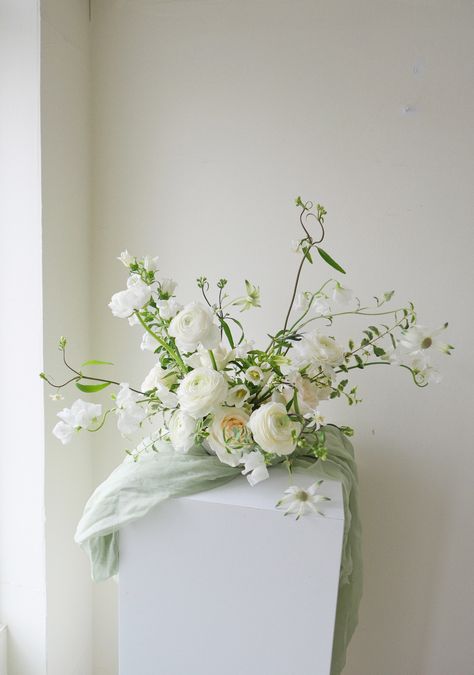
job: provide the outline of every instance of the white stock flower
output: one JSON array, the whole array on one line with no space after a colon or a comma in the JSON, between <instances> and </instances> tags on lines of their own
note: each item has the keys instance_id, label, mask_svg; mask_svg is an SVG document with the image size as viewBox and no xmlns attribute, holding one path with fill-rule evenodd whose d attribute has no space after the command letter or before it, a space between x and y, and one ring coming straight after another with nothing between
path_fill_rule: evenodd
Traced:
<instances>
[{"instance_id":1,"label":"white stock flower","mask_svg":"<svg viewBox=\"0 0 474 675\"><path fill-rule=\"evenodd\" d=\"M142 351L148 351L155 352L158 346L158 343L154 337L146 331L143 335L140 347Z\"/></svg>"},{"instance_id":2,"label":"white stock flower","mask_svg":"<svg viewBox=\"0 0 474 675\"><path fill-rule=\"evenodd\" d=\"M156 304L157 304L159 312L160 317L166 320L173 319L184 307L173 297L165 300L158 300Z\"/></svg>"},{"instance_id":3,"label":"white stock flower","mask_svg":"<svg viewBox=\"0 0 474 675\"><path fill-rule=\"evenodd\" d=\"M264 404L255 410L252 414L249 421L249 427L251 430L255 441L264 451L281 456L291 454L294 450L296 445L296 441L301 429L301 425L297 422L292 421L289 417L285 406L281 403L272 401Z\"/></svg>"},{"instance_id":4,"label":"white stock flower","mask_svg":"<svg viewBox=\"0 0 474 675\"><path fill-rule=\"evenodd\" d=\"M252 487L269 477L269 473L265 461L264 455L258 451L254 451L244 455L242 458L242 462L245 468L242 470L242 474L247 476L247 480Z\"/></svg>"},{"instance_id":5,"label":"white stock flower","mask_svg":"<svg viewBox=\"0 0 474 675\"><path fill-rule=\"evenodd\" d=\"M276 504L277 508L286 508L284 515L295 514L297 520L303 515L309 512L317 513L324 517L324 513L320 511L318 505L322 502L331 500L328 497L318 494L317 491L323 481L319 480L306 489L303 489L297 486L292 486L285 490L284 495L281 500Z\"/></svg>"},{"instance_id":6,"label":"white stock flower","mask_svg":"<svg viewBox=\"0 0 474 675\"><path fill-rule=\"evenodd\" d=\"M249 416L246 412L239 408L221 407L214 412L213 419L209 429L209 435L206 440L210 448L218 457L220 461L231 466L236 467L241 461L244 448L249 446L252 442L247 427Z\"/></svg>"},{"instance_id":7,"label":"white stock flower","mask_svg":"<svg viewBox=\"0 0 474 675\"><path fill-rule=\"evenodd\" d=\"M171 442L176 452L185 453L194 445L194 436L196 423L194 419L181 410L176 410L171 417L169 424L169 433Z\"/></svg>"},{"instance_id":8,"label":"white stock flower","mask_svg":"<svg viewBox=\"0 0 474 675\"><path fill-rule=\"evenodd\" d=\"M204 367L209 368L213 368L213 362L209 353L209 350L201 346L199 346L196 352L190 356L185 358L185 362L193 368ZM216 348L212 350L213 354L218 370L223 370L231 359L234 358L234 352L227 349L223 343L220 343Z\"/></svg>"},{"instance_id":9,"label":"white stock flower","mask_svg":"<svg viewBox=\"0 0 474 675\"><path fill-rule=\"evenodd\" d=\"M332 368L343 363L344 357L344 352L342 347L331 337L320 334L317 330L304 335L302 339L294 345L294 349L299 357L299 366L308 366L321 365L327 374L330 374Z\"/></svg>"},{"instance_id":10,"label":"white stock flower","mask_svg":"<svg viewBox=\"0 0 474 675\"><path fill-rule=\"evenodd\" d=\"M214 315L208 308L199 303L193 302L184 307L173 319L169 327L169 334L176 339L177 347L183 351L188 352L194 351L200 343L205 349L213 349L219 344L220 336L220 331L218 327L214 322Z\"/></svg>"},{"instance_id":11,"label":"white stock flower","mask_svg":"<svg viewBox=\"0 0 474 675\"><path fill-rule=\"evenodd\" d=\"M165 386L168 390L177 380L177 374L175 370L171 369L163 369L158 362L150 371L144 380L141 386L141 390L145 392L149 391L160 386L160 385Z\"/></svg>"},{"instance_id":12,"label":"white stock flower","mask_svg":"<svg viewBox=\"0 0 474 675\"><path fill-rule=\"evenodd\" d=\"M53 430L53 434L64 444L68 443L72 439L74 432L84 428L87 429L102 413L102 406L99 404L95 404L83 401L82 399L77 399L70 408L65 408L57 414L61 421L57 423Z\"/></svg>"},{"instance_id":13,"label":"white stock flower","mask_svg":"<svg viewBox=\"0 0 474 675\"><path fill-rule=\"evenodd\" d=\"M431 348L449 354L452 346L440 340L438 336L447 328L447 323L438 329L434 330L430 330L423 326L418 325L414 325L404 332L399 340L400 344L411 353L418 351L424 351Z\"/></svg>"},{"instance_id":14,"label":"white stock flower","mask_svg":"<svg viewBox=\"0 0 474 675\"><path fill-rule=\"evenodd\" d=\"M227 385L222 373L209 368L201 367L191 371L184 377L179 386L177 392L179 403L184 412L188 413L192 417L196 419L206 416L221 404L225 400L227 393Z\"/></svg>"},{"instance_id":15,"label":"white stock flower","mask_svg":"<svg viewBox=\"0 0 474 675\"><path fill-rule=\"evenodd\" d=\"M130 264L134 262L135 258L129 254L128 250L126 248L120 255L117 259L118 260L123 263L124 267L130 267Z\"/></svg>"},{"instance_id":16,"label":"white stock flower","mask_svg":"<svg viewBox=\"0 0 474 675\"><path fill-rule=\"evenodd\" d=\"M243 405L250 395L249 389L243 384L237 384L229 389L226 401L229 406L233 406L240 407Z\"/></svg>"},{"instance_id":17,"label":"white stock flower","mask_svg":"<svg viewBox=\"0 0 474 675\"><path fill-rule=\"evenodd\" d=\"M144 305L148 303L151 297L151 288L143 282L138 274L131 274L127 281L127 289L114 294L108 306L111 310L114 316L121 318L127 318L136 310L141 309Z\"/></svg>"},{"instance_id":18,"label":"white stock flower","mask_svg":"<svg viewBox=\"0 0 474 675\"><path fill-rule=\"evenodd\" d=\"M137 403L139 395L131 391L127 383L121 383L119 392L116 398L116 413L118 417L117 426L120 432L125 435L131 434L137 431L141 423L145 418L147 413L145 408Z\"/></svg>"}]
</instances>

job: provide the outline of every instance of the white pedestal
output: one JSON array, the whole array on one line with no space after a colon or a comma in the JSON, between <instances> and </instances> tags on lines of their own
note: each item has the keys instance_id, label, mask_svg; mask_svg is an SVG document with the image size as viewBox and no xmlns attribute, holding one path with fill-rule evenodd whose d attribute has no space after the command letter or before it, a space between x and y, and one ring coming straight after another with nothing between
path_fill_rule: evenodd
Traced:
<instances>
[{"instance_id":1,"label":"white pedestal","mask_svg":"<svg viewBox=\"0 0 474 675\"><path fill-rule=\"evenodd\" d=\"M121 532L120 569L120 675L293 675L299 672L309 675L329 675L344 523L341 487L339 483L324 481L320 492L332 498L321 506L326 516L306 515L296 522L293 516L286 517L274 506L290 483L306 487L313 481L307 474L296 473L290 480L285 469L272 469L271 478L251 489L245 479L237 479L223 487L160 505L144 518L123 528Z\"/></svg>"}]
</instances>

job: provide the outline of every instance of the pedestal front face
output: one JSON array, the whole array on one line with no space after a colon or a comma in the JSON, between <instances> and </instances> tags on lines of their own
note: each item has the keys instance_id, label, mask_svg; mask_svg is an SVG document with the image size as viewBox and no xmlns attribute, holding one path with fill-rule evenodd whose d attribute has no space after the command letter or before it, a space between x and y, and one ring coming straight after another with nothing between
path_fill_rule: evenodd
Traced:
<instances>
[{"instance_id":1,"label":"pedestal front face","mask_svg":"<svg viewBox=\"0 0 474 675\"><path fill-rule=\"evenodd\" d=\"M270 480L253 488L239 479L224 487L195 496L172 500L156 508L145 518L127 526L121 531L120 572L120 675L325 675L329 675L344 523L343 519L341 489L338 483L325 482L320 491L333 499L321 505L327 517L308 515L296 522L293 516L284 517L274 506L289 483L284 471L273 470ZM295 474L291 482L306 487L309 483L308 476Z\"/></svg>"}]
</instances>

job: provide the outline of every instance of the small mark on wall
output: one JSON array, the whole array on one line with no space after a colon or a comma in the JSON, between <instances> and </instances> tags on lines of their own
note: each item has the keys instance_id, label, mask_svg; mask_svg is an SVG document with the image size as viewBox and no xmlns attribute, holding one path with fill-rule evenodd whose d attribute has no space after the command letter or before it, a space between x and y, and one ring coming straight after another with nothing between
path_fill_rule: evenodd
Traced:
<instances>
[{"instance_id":1,"label":"small mark on wall","mask_svg":"<svg viewBox=\"0 0 474 675\"><path fill-rule=\"evenodd\" d=\"M417 112L417 110L415 106L413 105L404 105L401 110L403 115L411 115Z\"/></svg>"}]
</instances>

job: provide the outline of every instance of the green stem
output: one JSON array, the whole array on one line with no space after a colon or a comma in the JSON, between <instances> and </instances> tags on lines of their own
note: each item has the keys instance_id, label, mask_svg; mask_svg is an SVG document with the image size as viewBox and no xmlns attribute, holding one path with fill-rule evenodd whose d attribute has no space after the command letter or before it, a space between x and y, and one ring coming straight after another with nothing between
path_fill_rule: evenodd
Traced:
<instances>
[{"instance_id":1,"label":"green stem","mask_svg":"<svg viewBox=\"0 0 474 675\"><path fill-rule=\"evenodd\" d=\"M187 368L184 362L178 353L173 350L166 342L166 341L149 328L145 322L140 315L137 310L135 313L139 321L145 330L166 350L171 357L176 363L182 372L185 374L187 373Z\"/></svg>"},{"instance_id":2,"label":"green stem","mask_svg":"<svg viewBox=\"0 0 474 675\"><path fill-rule=\"evenodd\" d=\"M212 350L210 349L208 352L212 363L213 369L217 371L218 369L215 357Z\"/></svg>"}]
</instances>

